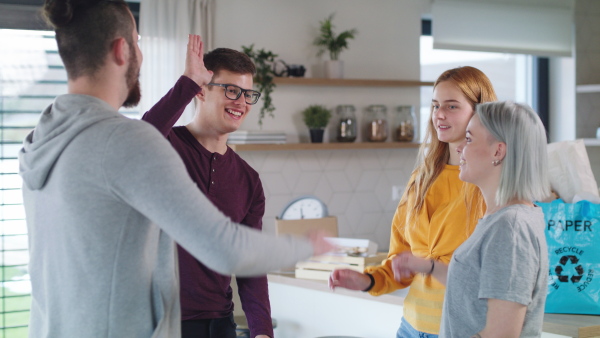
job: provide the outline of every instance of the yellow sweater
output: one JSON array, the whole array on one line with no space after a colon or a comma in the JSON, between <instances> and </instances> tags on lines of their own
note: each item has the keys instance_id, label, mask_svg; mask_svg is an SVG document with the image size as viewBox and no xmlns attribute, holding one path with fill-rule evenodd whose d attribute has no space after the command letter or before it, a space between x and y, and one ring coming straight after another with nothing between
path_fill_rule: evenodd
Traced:
<instances>
[{"instance_id":1,"label":"yellow sweater","mask_svg":"<svg viewBox=\"0 0 600 338\"><path fill-rule=\"evenodd\" d=\"M423 208L417 216L417 223L405 226L406 216L406 205L398 206L392 224L390 244L388 259L384 260L381 266L369 267L364 271L373 275L375 283L369 293L375 296L392 292L398 289L410 286L408 294L404 302L404 317L416 330L433 334L439 334L445 287L431 276L416 274L413 278L405 279L400 282L395 281L391 265L391 259L397 254L410 249L415 256L437 259L448 264L454 251L472 232L475 223L482 215L476 206L471 207L471 215L467 218L467 211L464 184L459 178L459 166L447 165L431 186L427 194ZM477 187L470 186L471 192ZM409 196L409 200L413 200L415 196ZM480 198L472 201L478 203Z\"/></svg>"}]
</instances>

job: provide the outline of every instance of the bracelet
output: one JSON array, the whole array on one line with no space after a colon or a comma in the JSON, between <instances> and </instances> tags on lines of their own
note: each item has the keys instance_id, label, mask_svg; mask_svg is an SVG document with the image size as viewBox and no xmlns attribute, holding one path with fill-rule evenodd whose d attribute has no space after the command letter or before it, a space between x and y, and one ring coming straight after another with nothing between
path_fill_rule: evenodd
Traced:
<instances>
[{"instance_id":1,"label":"bracelet","mask_svg":"<svg viewBox=\"0 0 600 338\"><path fill-rule=\"evenodd\" d=\"M435 261L434 259L430 259L431 263L431 268L429 272L426 274L431 275L433 273L435 266Z\"/></svg>"},{"instance_id":2,"label":"bracelet","mask_svg":"<svg viewBox=\"0 0 600 338\"><path fill-rule=\"evenodd\" d=\"M365 273L370 279L370 285L365 289L361 291L366 292L367 292L371 290L373 287L375 283L375 280L373 276L369 273Z\"/></svg>"}]
</instances>

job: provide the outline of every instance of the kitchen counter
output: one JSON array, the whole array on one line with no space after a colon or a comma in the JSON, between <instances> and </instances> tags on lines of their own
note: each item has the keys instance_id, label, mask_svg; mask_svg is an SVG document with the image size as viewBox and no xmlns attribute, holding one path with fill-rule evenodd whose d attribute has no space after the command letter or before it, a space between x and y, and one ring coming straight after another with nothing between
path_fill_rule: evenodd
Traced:
<instances>
[{"instance_id":1,"label":"kitchen counter","mask_svg":"<svg viewBox=\"0 0 600 338\"><path fill-rule=\"evenodd\" d=\"M302 338L328 336L345 336L376 338L385 338L394 337L402 315L404 295L386 295L375 297L363 292L343 289L329 290L326 281L303 279L296 279L292 273L274 273L268 274L269 291L272 317L277 321L275 336L279 338Z\"/></svg>"},{"instance_id":2,"label":"kitchen counter","mask_svg":"<svg viewBox=\"0 0 600 338\"><path fill-rule=\"evenodd\" d=\"M351 290L340 288L333 291L329 289L327 281L295 278L294 276L294 272L276 273L272 273L268 274L268 279L269 283L278 283L313 290L327 292L377 302L402 306L406 295L409 289L399 290L393 293L375 297L365 292Z\"/></svg>"},{"instance_id":3,"label":"kitchen counter","mask_svg":"<svg viewBox=\"0 0 600 338\"><path fill-rule=\"evenodd\" d=\"M394 333L399 324L404 299L408 290L399 290L394 293L375 297L363 292L344 289L336 289L335 293L329 289L326 281L295 278L293 272L268 273L268 277L273 313L273 317L277 319L280 326L278 337L302 337L337 334L358 335L362 334L366 337L384 337ZM543 332L568 337L600 337L600 316L556 314L545 314L543 328ZM307 306L312 312L317 311L316 317L302 319L305 315L302 304L306 300ZM377 312L376 317L368 320L364 317L372 312ZM375 333L373 323L377 323L380 333ZM369 334L358 332L364 326ZM353 311L357 313L354 318L349 318ZM349 309L355 308L349 313L343 313ZM361 312L366 306L370 309ZM290 310L288 304L294 304ZM293 299L292 294L299 296ZM288 322L293 318L293 323Z\"/></svg>"}]
</instances>

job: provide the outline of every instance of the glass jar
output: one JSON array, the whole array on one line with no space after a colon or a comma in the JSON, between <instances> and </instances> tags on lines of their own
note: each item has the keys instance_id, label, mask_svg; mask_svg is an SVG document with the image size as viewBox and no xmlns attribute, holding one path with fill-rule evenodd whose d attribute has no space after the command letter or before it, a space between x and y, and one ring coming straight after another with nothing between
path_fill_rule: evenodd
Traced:
<instances>
[{"instance_id":1,"label":"glass jar","mask_svg":"<svg viewBox=\"0 0 600 338\"><path fill-rule=\"evenodd\" d=\"M371 105L366 108L365 116L366 126L366 131L365 135L367 140L371 142L382 142L386 141L388 133L387 110L386 106L382 105Z\"/></svg>"},{"instance_id":2,"label":"glass jar","mask_svg":"<svg viewBox=\"0 0 600 338\"><path fill-rule=\"evenodd\" d=\"M357 136L357 132L355 112L355 107L352 105L337 105L336 112L339 118L337 130L337 142L352 142L356 140Z\"/></svg>"},{"instance_id":3,"label":"glass jar","mask_svg":"<svg viewBox=\"0 0 600 338\"><path fill-rule=\"evenodd\" d=\"M398 106L395 113L394 118L394 122L392 130L393 136L395 141L402 142L410 142L414 141L415 137L416 125L416 117L414 111L414 107L406 105L404 106Z\"/></svg>"}]
</instances>

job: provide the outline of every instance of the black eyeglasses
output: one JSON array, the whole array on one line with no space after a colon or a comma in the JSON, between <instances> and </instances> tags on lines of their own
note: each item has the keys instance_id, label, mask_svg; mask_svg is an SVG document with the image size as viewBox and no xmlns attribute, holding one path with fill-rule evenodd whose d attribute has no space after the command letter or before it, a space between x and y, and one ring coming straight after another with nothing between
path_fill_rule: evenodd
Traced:
<instances>
[{"instance_id":1,"label":"black eyeglasses","mask_svg":"<svg viewBox=\"0 0 600 338\"><path fill-rule=\"evenodd\" d=\"M244 94L245 102L248 104L253 105L257 103L261 95L261 93L257 91L246 89L242 89L241 87L231 84L224 84L210 83L207 85L219 86L225 88L225 96L229 99L233 100L237 100L242 94Z\"/></svg>"}]
</instances>

